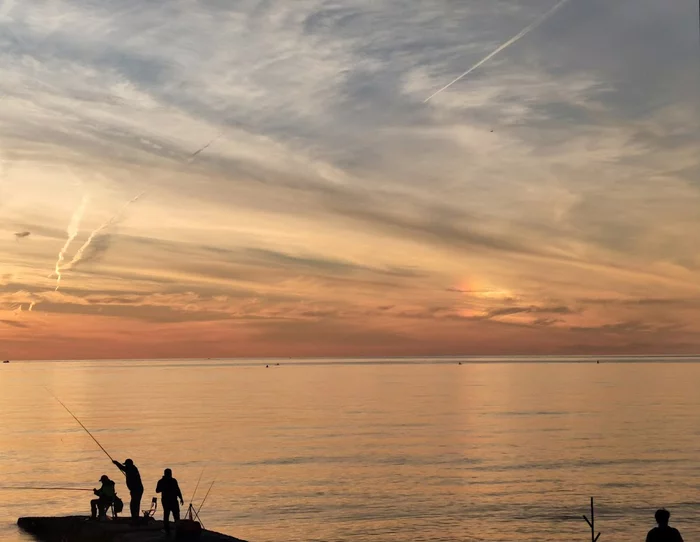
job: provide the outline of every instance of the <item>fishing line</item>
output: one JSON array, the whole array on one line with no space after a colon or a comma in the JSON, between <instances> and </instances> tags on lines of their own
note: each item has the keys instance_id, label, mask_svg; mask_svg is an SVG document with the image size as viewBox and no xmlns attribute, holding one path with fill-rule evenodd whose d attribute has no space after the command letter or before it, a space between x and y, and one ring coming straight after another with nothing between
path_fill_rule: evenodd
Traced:
<instances>
[{"instance_id":1,"label":"fishing line","mask_svg":"<svg viewBox=\"0 0 700 542\"><path fill-rule=\"evenodd\" d=\"M11 490L33 490L50 491L48 490L57 491L79 491L83 492L88 491L93 491L93 489L81 488L74 488L52 487L23 487L19 486L17 487L0 487L0 491Z\"/></svg>"}]
</instances>

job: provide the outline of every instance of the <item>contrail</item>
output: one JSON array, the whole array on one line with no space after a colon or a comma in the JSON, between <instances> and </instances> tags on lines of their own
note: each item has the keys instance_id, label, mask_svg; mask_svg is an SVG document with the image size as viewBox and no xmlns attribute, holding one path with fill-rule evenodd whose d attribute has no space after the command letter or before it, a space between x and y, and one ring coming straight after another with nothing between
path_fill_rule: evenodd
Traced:
<instances>
[{"instance_id":1,"label":"contrail","mask_svg":"<svg viewBox=\"0 0 700 542\"><path fill-rule=\"evenodd\" d=\"M191 163L196 157L198 155L209 147L214 143L220 139L224 134L224 131L220 133L213 139L208 143L193 153L191 155L187 163Z\"/></svg>"},{"instance_id":2,"label":"contrail","mask_svg":"<svg viewBox=\"0 0 700 542\"><path fill-rule=\"evenodd\" d=\"M92 232L86 241L79 249L69 264L63 269L69 270L82 259L82 257L85 251L90 245L94 238L102 231L114 223L126 210L129 206L139 200L145 193L144 191L129 201L114 215L108 220Z\"/></svg>"},{"instance_id":3,"label":"contrail","mask_svg":"<svg viewBox=\"0 0 700 542\"><path fill-rule=\"evenodd\" d=\"M65 258L65 254L71 243L74 240L78 233L80 223L86 207L88 199L86 194L82 199L80 206L76 210L72 217L67 230L68 238L66 242L59 253L55 268L55 273L57 277L57 281L55 291L59 290L61 278L61 264Z\"/></svg>"},{"instance_id":4,"label":"contrail","mask_svg":"<svg viewBox=\"0 0 700 542\"><path fill-rule=\"evenodd\" d=\"M538 27L548 19L558 10L571 0L560 0L558 3L543 15L528 26L515 36L500 46L495 50L449 83L435 92L422 102L426 103L439 94L477 69L499 53L513 44Z\"/></svg>"}]
</instances>

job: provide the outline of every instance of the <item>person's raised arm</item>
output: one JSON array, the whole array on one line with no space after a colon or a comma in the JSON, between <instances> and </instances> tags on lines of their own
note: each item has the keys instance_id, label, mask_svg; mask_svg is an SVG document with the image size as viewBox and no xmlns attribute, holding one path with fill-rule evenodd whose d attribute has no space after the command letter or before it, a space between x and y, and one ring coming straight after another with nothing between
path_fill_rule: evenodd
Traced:
<instances>
[{"instance_id":1,"label":"person's raised arm","mask_svg":"<svg viewBox=\"0 0 700 542\"><path fill-rule=\"evenodd\" d=\"M125 466L117 461L115 460L113 460L113 464L123 472L125 472Z\"/></svg>"}]
</instances>

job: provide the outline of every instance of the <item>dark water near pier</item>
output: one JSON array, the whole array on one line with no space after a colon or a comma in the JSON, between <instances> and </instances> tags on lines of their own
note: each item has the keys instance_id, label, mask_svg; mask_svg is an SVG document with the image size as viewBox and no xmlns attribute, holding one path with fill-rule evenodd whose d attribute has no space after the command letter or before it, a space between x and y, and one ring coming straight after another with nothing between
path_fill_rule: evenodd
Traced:
<instances>
[{"instance_id":1,"label":"dark water near pier","mask_svg":"<svg viewBox=\"0 0 700 542\"><path fill-rule=\"evenodd\" d=\"M67 404L115 458L132 457L141 470L149 500L163 467L172 467L188 500L204 467L198 502L213 479L217 479L202 514L206 526L255 542L369 540L385 542L486 540L491 541L585 540L589 535L581 515L588 512L589 496L596 496L601 542L641 540L652 525L654 509L665 505L687 541L700 537L700 392L700 365L692 358L640 360L633 358L596 364L592 358L569 358L570 363L543 363L562 360L529 358L519 363L462 363L452 360L295 361L291 360L256 361L98 362L31 362L0 365L0 488L22 485L94 487L103 472L118 480L118 493L128 498L123 479L95 444L43 387L48 387ZM0 539L20 540L14 524L18 516L87 513L90 494L0 490Z\"/></svg>"}]
</instances>

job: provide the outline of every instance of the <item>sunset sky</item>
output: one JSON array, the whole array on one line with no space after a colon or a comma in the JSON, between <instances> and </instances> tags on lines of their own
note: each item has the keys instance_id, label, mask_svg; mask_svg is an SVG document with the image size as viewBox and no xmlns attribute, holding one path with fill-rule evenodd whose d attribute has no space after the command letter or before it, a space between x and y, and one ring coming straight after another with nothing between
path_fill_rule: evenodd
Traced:
<instances>
[{"instance_id":1,"label":"sunset sky","mask_svg":"<svg viewBox=\"0 0 700 542\"><path fill-rule=\"evenodd\" d=\"M553 0L152 0L0 1L0 357L12 359L489 354L700 353L700 51L696 0L570 0L534 31L425 104L426 99L555 6Z\"/></svg>"}]
</instances>

